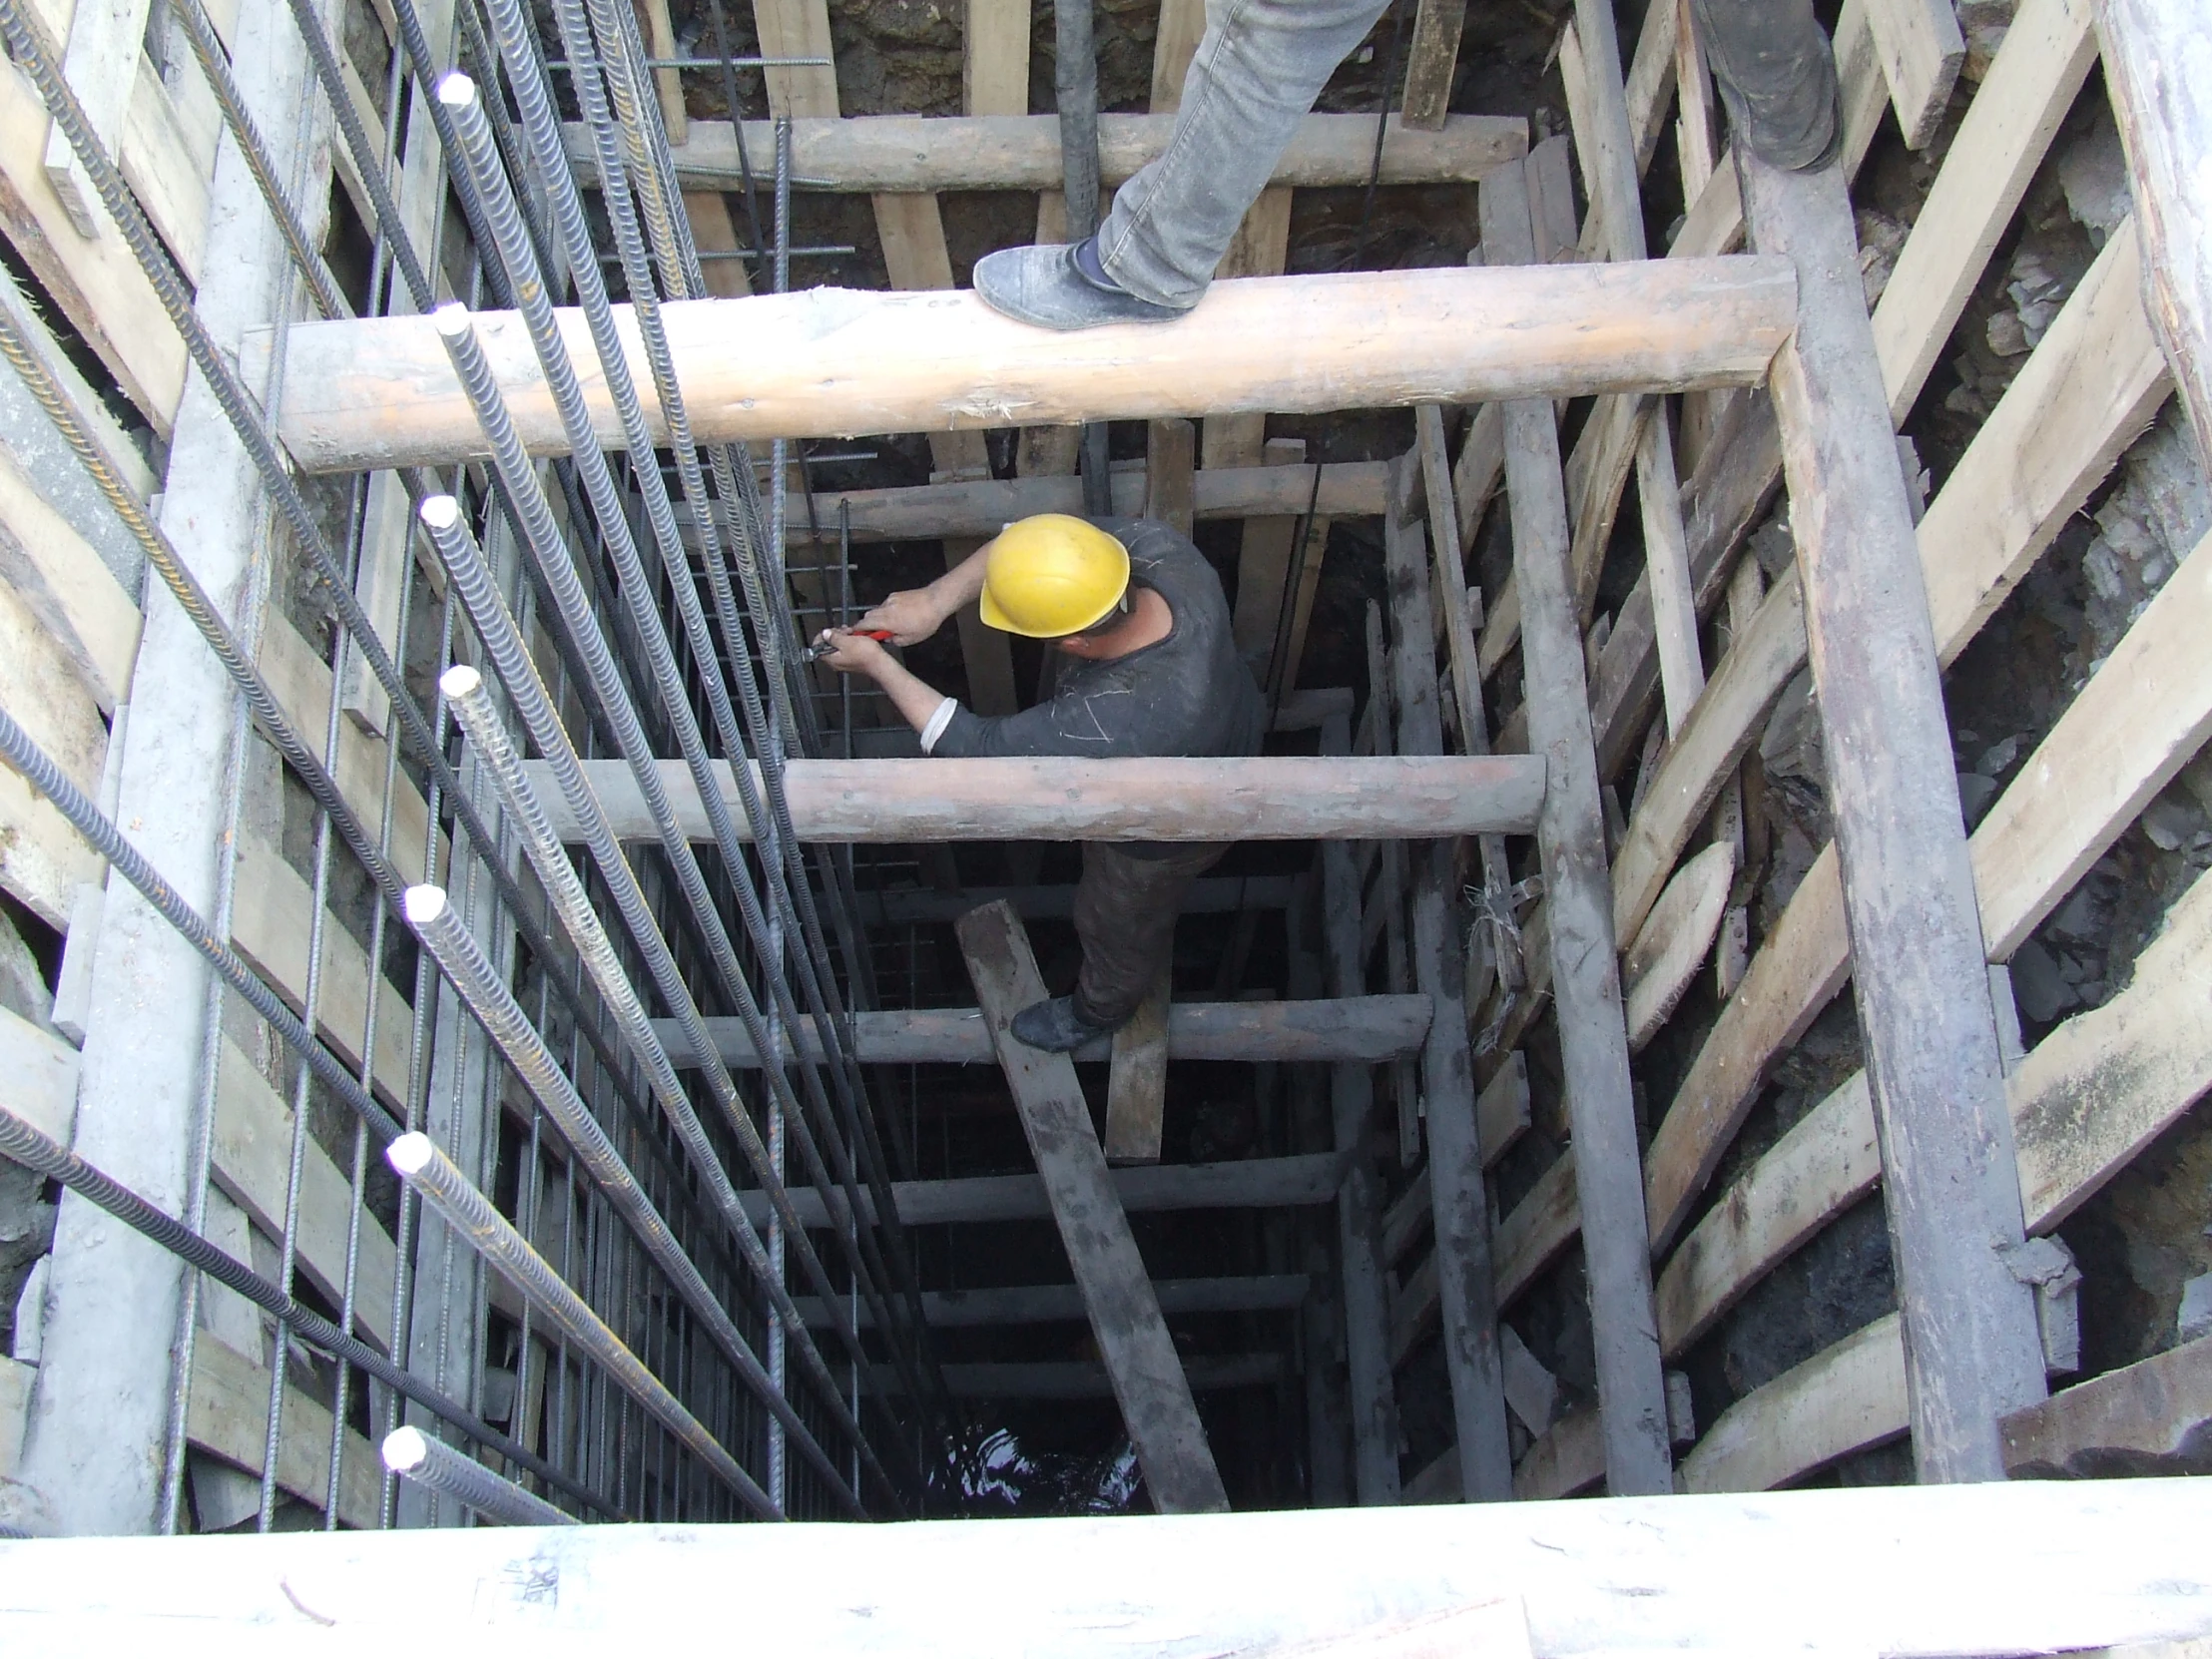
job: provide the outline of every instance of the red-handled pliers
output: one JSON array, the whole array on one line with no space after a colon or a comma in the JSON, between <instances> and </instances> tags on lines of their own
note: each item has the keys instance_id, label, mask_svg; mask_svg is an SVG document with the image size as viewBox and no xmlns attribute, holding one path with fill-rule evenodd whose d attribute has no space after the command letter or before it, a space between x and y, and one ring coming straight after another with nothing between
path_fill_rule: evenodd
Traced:
<instances>
[{"instance_id":1,"label":"red-handled pliers","mask_svg":"<svg viewBox=\"0 0 2212 1659\"><path fill-rule=\"evenodd\" d=\"M809 647L804 651L802 661L810 664L816 662L836 648L836 641L824 641ZM872 629L868 630L850 630L851 634L881 642L893 638L889 630Z\"/></svg>"}]
</instances>

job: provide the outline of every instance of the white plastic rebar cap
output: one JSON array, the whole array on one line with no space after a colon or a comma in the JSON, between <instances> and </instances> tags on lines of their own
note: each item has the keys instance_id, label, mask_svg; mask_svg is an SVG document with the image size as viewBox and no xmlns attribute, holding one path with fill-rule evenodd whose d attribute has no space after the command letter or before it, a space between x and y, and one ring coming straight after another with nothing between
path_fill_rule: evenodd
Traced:
<instances>
[{"instance_id":1,"label":"white plastic rebar cap","mask_svg":"<svg viewBox=\"0 0 2212 1659\"><path fill-rule=\"evenodd\" d=\"M403 895L403 908L409 923L419 926L435 921L446 909L448 901L445 889L437 885L425 883L409 886Z\"/></svg>"},{"instance_id":2,"label":"white plastic rebar cap","mask_svg":"<svg viewBox=\"0 0 2212 1659\"><path fill-rule=\"evenodd\" d=\"M461 71L454 70L441 77L436 86L436 95L441 103L449 109L463 108L477 101L478 90L473 79Z\"/></svg>"},{"instance_id":3,"label":"white plastic rebar cap","mask_svg":"<svg viewBox=\"0 0 2212 1659\"><path fill-rule=\"evenodd\" d=\"M466 304L458 300L448 300L437 305L432 312L433 327L444 338L459 338L468 334L472 326L472 314Z\"/></svg>"},{"instance_id":4,"label":"white plastic rebar cap","mask_svg":"<svg viewBox=\"0 0 2212 1659\"><path fill-rule=\"evenodd\" d=\"M394 1140L386 1149L386 1159L395 1172L403 1177L410 1178L420 1173L431 1161L434 1151L433 1144L427 1136L419 1132L408 1132Z\"/></svg>"},{"instance_id":5,"label":"white plastic rebar cap","mask_svg":"<svg viewBox=\"0 0 2212 1659\"><path fill-rule=\"evenodd\" d=\"M386 1468L395 1473L406 1473L418 1468L427 1460L427 1440L417 1427L402 1426L387 1434L381 1443L381 1460Z\"/></svg>"},{"instance_id":6,"label":"white plastic rebar cap","mask_svg":"<svg viewBox=\"0 0 2212 1659\"><path fill-rule=\"evenodd\" d=\"M426 496L418 507L418 516L425 525L435 530L448 530L458 524L460 515L458 501L448 494Z\"/></svg>"},{"instance_id":7,"label":"white plastic rebar cap","mask_svg":"<svg viewBox=\"0 0 2212 1659\"><path fill-rule=\"evenodd\" d=\"M453 664L440 676L439 686L448 699L456 701L473 696L482 685L482 677L479 671L467 664Z\"/></svg>"}]
</instances>

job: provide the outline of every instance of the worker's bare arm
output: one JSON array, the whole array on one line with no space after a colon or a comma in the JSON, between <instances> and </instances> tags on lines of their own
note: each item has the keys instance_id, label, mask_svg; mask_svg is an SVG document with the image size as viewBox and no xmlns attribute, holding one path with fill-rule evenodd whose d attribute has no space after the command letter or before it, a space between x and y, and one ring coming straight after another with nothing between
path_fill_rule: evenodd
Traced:
<instances>
[{"instance_id":1,"label":"worker's bare arm","mask_svg":"<svg viewBox=\"0 0 2212 1659\"><path fill-rule=\"evenodd\" d=\"M991 543L986 542L967 558L923 589L896 591L857 620L856 628L888 632L893 642L905 647L924 641L964 606L976 602L982 590Z\"/></svg>"},{"instance_id":2,"label":"worker's bare arm","mask_svg":"<svg viewBox=\"0 0 2212 1659\"><path fill-rule=\"evenodd\" d=\"M887 695L899 714L917 733L923 731L946 697L907 671L880 643L851 631L826 631L821 637L823 642L836 646L820 660L842 672L857 673L875 681Z\"/></svg>"}]
</instances>

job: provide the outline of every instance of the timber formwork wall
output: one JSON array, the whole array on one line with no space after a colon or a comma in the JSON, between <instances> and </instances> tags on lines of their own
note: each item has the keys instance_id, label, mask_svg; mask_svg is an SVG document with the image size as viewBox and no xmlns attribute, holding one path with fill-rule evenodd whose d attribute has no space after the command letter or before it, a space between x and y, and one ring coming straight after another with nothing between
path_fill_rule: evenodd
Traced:
<instances>
[{"instance_id":1,"label":"timber formwork wall","mask_svg":"<svg viewBox=\"0 0 2212 1659\"><path fill-rule=\"evenodd\" d=\"M1656 1351L1671 1368L1882 1182L1874 1106L1863 1078L1837 1080L1755 1155L1745 1125L1767 1123L1762 1090L1851 977L1843 885L1832 847L1782 901L1755 903L1756 785L1744 770L1807 665L1805 598L1788 560L1758 560L1784 447L1764 391L1610 394L1562 405L1572 439L1556 472L1598 777L1613 808L1609 884L1628 1042L1638 1063ZM1425 995L1442 1018L1382 1063L1300 1069L1292 1081L1293 1154L1351 1154L1337 1209L1300 1242L1317 1269L1294 1358L1306 1374L1313 1501L1568 1495L1602 1484L1608 1467L1550 995L1552 906L1532 842L1467 836L1449 861L1422 842L1335 843L1287 892L1292 996ZM0 702L395 1116L430 1126L460 1164L550 1257L612 1216L273 748L121 519L8 378L0 462ZM159 926L45 801L0 770L0 882L62 944L51 1006L0 1013L21 1112L96 1164L391 1352L394 1309L416 1351L393 1356L517 1440L548 1446L547 1413L569 1411L561 1471L652 1516L738 1511L432 1223L403 1223L357 1125L244 1002ZM512 847L461 846L389 697L204 399L181 334L102 205L51 150L39 93L19 67L0 69L0 212L19 285L3 294L120 484L152 509L245 638L287 725L405 881L436 870L704 1269L718 1225L682 1174L680 1148L631 1123L640 1081L600 1064L586 1029L603 1017L572 956L519 942L494 863L543 929L543 893ZM1527 749L1523 601L1500 531L1513 467L1504 405L1429 405L1410 454L1308 468L1261 413L1151 423L1147 463L1115 479L1128 507L1245 522L1235 585L1239 640L1272 686L1294 692L1329 542L1326 520L1378 520L1389 597L1367 640L1370 699L1283 707L1327 754L1471 756ZM113 1432L176 1452L159 1501L103 1492L20 1522L94 1529L243 1519L269 1497L259 1476L347 1525L457 1513L399 1508L353 1421L384 1428L384 1399L326 1361L275 1345L259 1314L168 1269L167 1313L72 1332L66 1205L53 1261L16 1320L18 1359L0 1364L0 1474ZM1854 173L1871 154L1946 146L1873 310L1884 391L1902 425L1952 342L2070 116L2099 99L2095 33L2083 0L2024 0L1973 82L1944 0L1846 5L1836 32ZM2078 276L2038 288L2046 311L1917 532L1936 649L1946 666L2056 546L2166 403L2171 383L2142 306L2138 240L2123 218ZM2212 687L2195 646L2212 605L2212 551L2178 547L2136 613L2006 765L1969 842L1988 958L2000 967L2192 758L2212 722ZM1710 102L1677 96L1678 7L1656 2L1630 42L1585 7L1561 54L1572 129L1525 161L1524 252L1509 199L1484 206L1488 264L1700 258L1741 246L1739 175L1716 145ZM2197 1101L2212 1065L2200 994L2212 893L2178 891L2162 929L2101 1003L2009 1056L2006 1080L2027 1233L2051 1234ZM31 16L93 106L123 177L225 349L312 314L177 21L102 45L58 2ZM796 117L794 170L869 196L891 286L952 285L938 190L1040 191L1037 234L1056 234L1050 120L839 120L835 71L771 70L775 113ZM1799 1481L1908 1429L1903 1340L1893 1314L1732 1398L1712 1422L1669 1389L1677 1479L1696 1491ZM313 87L291 16L249 0L212 18L334 288L356 314L412 309L349 145ZM1023 512L1074 506L1072 429L1021 431L994 479L980 428L929 437L937 483L793 501L826 547L839 522L870 539L944 537L945 558ZM394 472L342 474L315 484L359 607L428 717L437 672L473 652ZM367 7L322 20L360 125L447 292L482 294L391 18ZM765 1478L767 1423L650 1265L623 1251L595 1255L586 1298ZM1522 175L1518 123L1443 116L1458 36L1450 7L1423 2L1383 181ZM678 72L664 72L662 107L701 251L737 253L744 206L729 123L687 117ZM1285 270L1293 188L1364 184L1374 126L1315 127L1296 169L1255 208L1227 275ZM1029 117L1029 8L969 0L964 105L968 117ZM1157 27L1151 117L1109 118L1108 183L1159 140L1203 19L1170 0ZM116 1420L75 1431L37 1418L66 1410L62 1380L133 1364L158 1381ZM758 0L761 48L830 56L823 0ZM962 634L968 700L984 713L1021 702L1003 637ZM587 704L543 630L509 548L510 600L588 754ZM1439 1110L1463 1113L1483 1191L1430 1173ZM2061 1380L2067 1265L2055 1252L2022 1260L2039 1281ZM171 1016L104 1062L95 1035L149 998ZM766 1315L727 1255L710 1273L753 1342ZM1453 1410L1401 1431L1393 1399L1449 1381ZM835 567L798 572L792 600L832 609ZM272 425L322 387L262 379ZM700 976L656 868L645 872L689 978ZM1486 1363L1472 1351L1493 1297L1504 1343ZM438 19L433 55L468 62L454 18ZM742 260L712 261L709 286L746 289ZM795 1469L795 1512L836 1512ZM648 8L655 54L674 54L666 8ZM574 1501L524 1466L486 1454L502 1471ZM181 1080L150 1100L135 1063Z\"/></svg>"}]
</instances>

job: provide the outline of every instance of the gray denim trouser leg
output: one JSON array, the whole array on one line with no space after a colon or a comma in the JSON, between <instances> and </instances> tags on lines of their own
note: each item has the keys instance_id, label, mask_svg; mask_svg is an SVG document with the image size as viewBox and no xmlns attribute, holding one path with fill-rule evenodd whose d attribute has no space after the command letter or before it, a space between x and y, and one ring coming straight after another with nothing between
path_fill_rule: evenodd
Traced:
<instances>
[{"instance_id":1,"label":"gray denim trouser leg","mask_svg":"<svg viewBox=\"0 0 2212 1659\"><path fill-rule=\"evenodd\" d=\"M1340 63L1365 39L1389 0L1207 0L1207 27L1189 70L1175 128L1165 151L1120 187L1098 237L1104 271L1131 293L1152 302L1184 309L1203 294L1247 211L1265 188L1285 147Z\"/></svg>"},{"instance_id":2,"label":"gray denim trouser leg","mask_svg":"<svg viewBox=\"0 0 2212 1659\"><path fill-rule=\"evenodd\" d=\"M1082 948L1082 964L1075 992L1077 1015L1095 1025L1116 1028L1127 1022L1171 960L1176 921L1189 883L1223 857L1231 843L1192 843L1161 859L1137 858L1108 843L1083 844L1083 873L1075 896L1073 920Z\"/></svg>"}]
</instances>

